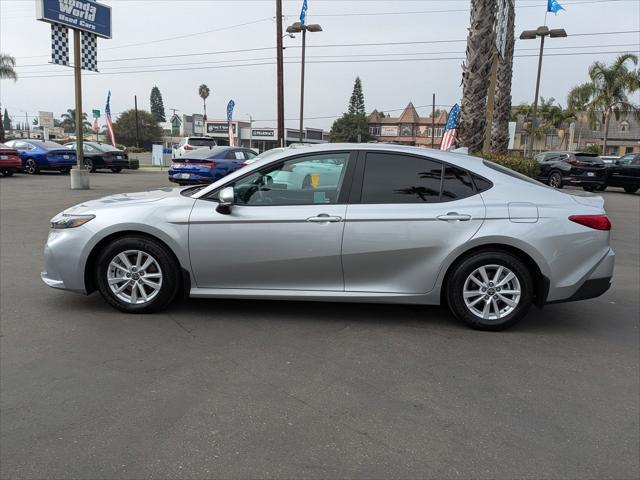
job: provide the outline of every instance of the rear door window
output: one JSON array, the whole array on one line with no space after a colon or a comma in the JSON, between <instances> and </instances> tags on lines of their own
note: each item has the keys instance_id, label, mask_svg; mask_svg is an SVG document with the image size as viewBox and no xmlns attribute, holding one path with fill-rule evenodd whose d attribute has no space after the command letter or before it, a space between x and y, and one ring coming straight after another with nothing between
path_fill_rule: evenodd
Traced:
<instances>
[{"instance_id":1,"label":"rear door window","mask_svg":"<svg viewBox=\"0 0 640 480\"><path fill-rule=\"evenodd\" d=\"M440 187L442 176L442 163L428 159L399 154L385 153L367 153L363 183L361 202L373 204L424 203L437 203L440 199Z\"/></svg>"},{"instance_id":2,"label":"rear door window","mask_svg":"<svg viewBox=\"0 0 640 480\"><path fill-rule=\"evenodd\" d=\"M444 202L458 200L474 195L475 191L473 183L470 174L465 170L453 166L445 165L442 186L441 202Z\"/></svg>"},{"instance_id":3,"label":"rear door window","mask_svg":"<svg viewBox=\"0 0 640 480\"><path fill-rule=\"evenodd\" d=\"M581 163L598 164L604 164L603 160L600 157L596 156L581 154L575 154L576 160Z\"/></svg>"}]
</instances>

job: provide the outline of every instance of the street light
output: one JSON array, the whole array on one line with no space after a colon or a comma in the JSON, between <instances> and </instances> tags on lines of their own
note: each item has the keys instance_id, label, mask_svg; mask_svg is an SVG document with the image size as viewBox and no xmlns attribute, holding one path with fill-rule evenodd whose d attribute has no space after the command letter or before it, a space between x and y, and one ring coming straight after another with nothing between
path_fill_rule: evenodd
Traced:
<instances>
[{"instance_id":1,"label":"street light","mask_svg":"<svg viewBox=\"0 0 640 480\"><path fill-rule=\"evenodd\" d=\"M533 111L532 113L531 130L528 141L528 152L529 156L533 156L533 147L534 131L537 119L537 110L541 72L543 54L545 37L548 36L551 38L563 38L568 36L564 29L550 29L545 26L541 26L534 30L526 30L522 32L519 38L522 40L533 40L540 36L540 49L536 85Z\"/></svg>"},{"instance_id":2,"label":"street light","mask_svg":"<svg viewBox=\"0 0 640 480\"><path fill-rule=\"evenodd\" d=\"M286 33L291 34L302 32L302 46L301 69L301 84L300 107L300 123L299 134L300 142L303 143L303 124L304 102L304 90L305 68L306 33L307 31L312 32L319 32L323 31L321 26L318 24L314 24L306 25L301 22L296 22L286 28Z\"/></svg>"}]
</instances>

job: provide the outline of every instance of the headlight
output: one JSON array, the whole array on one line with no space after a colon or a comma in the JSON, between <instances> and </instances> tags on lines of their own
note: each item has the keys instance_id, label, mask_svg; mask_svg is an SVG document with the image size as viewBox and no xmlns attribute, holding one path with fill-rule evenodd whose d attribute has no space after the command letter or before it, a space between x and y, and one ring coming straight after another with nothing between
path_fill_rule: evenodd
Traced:
<instances>
[{"instance_id":1,"label":"headlight","mask_svg":"<svg viewBox=\"0 0 640 480\"><path fill-rule=\"evenodd\" d=\"M95 215L76 215L64 214L60 216L55 218L51 222L51 228L56 229L60 229L75 228L80 226L86 223L95 218Z\"/></svg>"}]
</instances>

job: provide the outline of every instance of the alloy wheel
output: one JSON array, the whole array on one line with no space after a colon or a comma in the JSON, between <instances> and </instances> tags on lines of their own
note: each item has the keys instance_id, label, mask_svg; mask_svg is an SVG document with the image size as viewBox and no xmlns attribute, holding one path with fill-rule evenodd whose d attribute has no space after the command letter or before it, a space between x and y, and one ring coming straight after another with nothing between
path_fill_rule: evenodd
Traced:
<instances>
[{"instance_id":1,"label":"alloy wheel","mask_svg":"<svg viewBox=\"0 0 640 480\"><path fill-rule=\"evenodd\" d=\"M550 176L549 181L549 185L554 188L559 188L561 185L561 177L559 174L555 173Z\"/></svg>"},{"instance_id":2,"label":"alloy wheel","mask_svg":"<svg viewBox=\"0 0 640 480\"><path fill-rule=\"evenodd\" d=\"M491 264L479 267L470 274L464 282L463 293L464 302L468 310L474 315L485 320L499 320L510 314L517 308L522 294L520 281L513 271L502 265Z\"/></svg>"},{"instance_id":3,"label":"alloy wheel","mask_svg":"<svg viewBox=\"0 0 640 480\"><path fill-rule=\"evenodd\" d=\"M127 250L118 254L110 261L107 271L107 283L112 293L120 300L129 304L144 304L153 300L158 294L162 286L163 275L158 261L146 252L139 250Z\"/></svg>"},{"instance_id":4,"label":"alloy wheel","mask_svg":"<svg viewBox=\"0 0 640 480\"><path fill-rule=\"evenodd\" d=\"M25 168L26 172L31 175L35 174L37 171L37 167L34 160L30 159L26 161Z\"/></svg>"}]
</instances>

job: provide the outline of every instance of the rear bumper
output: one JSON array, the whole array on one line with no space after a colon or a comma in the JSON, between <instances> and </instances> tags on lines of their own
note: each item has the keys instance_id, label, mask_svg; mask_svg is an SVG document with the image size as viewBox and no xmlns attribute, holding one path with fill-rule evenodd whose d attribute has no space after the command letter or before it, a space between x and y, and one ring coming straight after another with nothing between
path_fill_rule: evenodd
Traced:
<instances>
[{"instance_id":1,"label":"rear bumper","mask_svg":"<svg viewBox=\"0 0 640 480\"><path fill-rule=\"evenodd\" d=\"M595 186L602 185L606 184L606 177L588 177L581 176L577 177L566 177L565 183L569 185L584 186Z\"/></svg>"},{"instance_id":2,"label":"rear bumper","mask_svg":"<svg viewBox=\"0 0 640 480\"><path fill-rule=\"evenodd\" d=\"M611 285L611 277L605 277L603 278L591 279L586 281L572 296L566 299L558 300L547 302L548 304L552 304L569 302L589 299L598 297L608 291Z\"/></svg>"},{"instance_id":3,"label":"rear bumper","mask_svg":"<svg viewBox=\"0 0 640 480\"><path fill-rule=\"evenodd\" d=\"M4 160L0 161L0 170L11 169L17 169L22 167L22 163L19 159L17 160Z\"/></svg>"}]
</instances>

